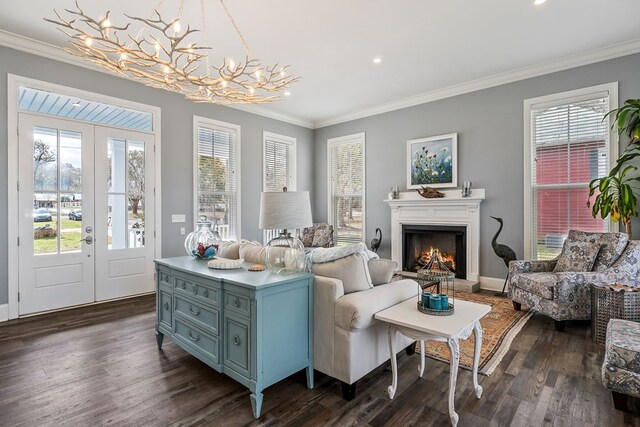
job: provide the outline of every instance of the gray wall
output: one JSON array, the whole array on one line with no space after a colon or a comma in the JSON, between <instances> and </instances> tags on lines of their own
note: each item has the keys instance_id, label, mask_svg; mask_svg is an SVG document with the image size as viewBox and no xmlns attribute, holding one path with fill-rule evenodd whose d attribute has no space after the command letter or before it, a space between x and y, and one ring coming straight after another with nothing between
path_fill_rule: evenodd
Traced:
<instances>
[{"instance_id":1,"label":"gray wall","mask_svg":"<svg viewBox=\"0 0 640 427\"><path fill-rule=\"evenodd\" d=\"M366 132L366 241L370 242L376 227L381 227L384 238L380 253L384 257L390 257L390 208L384 201L392 185L396 184L406 189L406 141L410 139L458 132L458 181L471 180L475 188L486 188L486 198L481 207L481 250L480 275L490 277L505 277L506 267L493 253L490 244L498 225L489 215L503 217L506 226L498 240L514 248L519 257L523 256L523 110L523 101L526 99L615 81L619 81L619 101L640 97L640 53L479 91L327 127L315 131L315 172L314 176L315 220L327 220L327 177L326 173L327 139L360 132ZM634 220L633 226L637 235L640 231L640 222ZM621 140L621 150L627 144Z\"/></svg>"},{"instance_id":2,"label":"gray wall","mask_svg":"<svg viewBox=\"0 0 640 427\"><path fill-rule=\"evenodd\" d=\"M193 226L193 164L193 141L192 137L193 115L197 115L236 124L241 126L241 166L242 238L262 240L262 232L258 228L259 203L262 186L262 131L269 131L297 138L298 190L311 190L313 183L313 131L308 129L234 109L215 105L196 104L185 99L180 95L146 87L134 82L0 46L0 305L8 302L7 267L7 120L7 73L14 74L160 107L162 111L162 161L161 165L162 205L162 256L176 256L184 253L183 245L184 237L179 234L180 225L190 230ZM171 214L186 214L187 224L171 224Z\"/></svg>"}]
</instances>

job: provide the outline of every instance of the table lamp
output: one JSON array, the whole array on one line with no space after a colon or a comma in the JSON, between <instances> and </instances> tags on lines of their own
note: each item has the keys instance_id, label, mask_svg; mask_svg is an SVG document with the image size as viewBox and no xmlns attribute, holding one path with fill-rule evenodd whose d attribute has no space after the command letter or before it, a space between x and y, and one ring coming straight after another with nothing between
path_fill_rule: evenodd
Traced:
<instances>
[{"instance_id":1,"label":"table lamp","mask_svg":"<svg viewBox=\"0 0 640 427\"><path fill-rule=\"evenodd\" d=\"M266 266L272 272L278 274L290 274L303 271L305 266L304 257L305 253L304 246L298 237L292 235L288 230L303 228L312 226L312 220L309 191L287 191L286 186L282 192L261 192L259 229L278 229L283 231L268 243L266 249Z\"/></svg>"}]
</instances>

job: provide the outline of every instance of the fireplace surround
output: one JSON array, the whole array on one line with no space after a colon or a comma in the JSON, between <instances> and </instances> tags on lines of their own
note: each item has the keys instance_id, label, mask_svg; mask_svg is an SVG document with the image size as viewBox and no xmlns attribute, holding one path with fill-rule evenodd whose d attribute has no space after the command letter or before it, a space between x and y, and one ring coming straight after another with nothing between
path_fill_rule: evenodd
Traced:
<instances>
[{"instance_id":1,"label":"fireplace surround","mask_svg":"<svg viewBox=\"0 0 640 427\"><path fill-rule=\"evenodd\" d=\"M464 250L466 254L465 264L465 272L466 280L477 284L479 280L480 232L480 206L485 197L485 189L473 189L470 197L462 197L459 189L443 190L444 198L428 199L422 197L416 192L400 192L400 199L392 199L390 194L386 201L391 209L391 258L405 269L403 227L431 226L452 227L464 228L466 244Z\"/></svg>"}]
</instances>

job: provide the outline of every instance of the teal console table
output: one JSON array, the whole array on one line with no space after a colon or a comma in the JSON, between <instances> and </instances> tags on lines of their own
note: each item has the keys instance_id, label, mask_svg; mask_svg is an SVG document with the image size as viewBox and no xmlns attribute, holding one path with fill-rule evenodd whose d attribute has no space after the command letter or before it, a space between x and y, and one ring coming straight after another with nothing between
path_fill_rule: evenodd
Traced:
<instances>
[{"instance_id":1,"label":"teal console table","mask_svg":"<svg viewBox=\"0 0 640 427\"><path fill-rule=\"evenodd\" d=\"M168 336L180 347L217 371L227 375L250 389L254 418L259 418L265 388L305 368L308 388L313 388L313 275L306 273L287 275L274 275L267 271L249 273L245 268L234 270L209 270L206 262L186 256L156 260L156 294L157 306L156 333L158 348L161 349L164 336Z\"/></svg>"}]
</instances>

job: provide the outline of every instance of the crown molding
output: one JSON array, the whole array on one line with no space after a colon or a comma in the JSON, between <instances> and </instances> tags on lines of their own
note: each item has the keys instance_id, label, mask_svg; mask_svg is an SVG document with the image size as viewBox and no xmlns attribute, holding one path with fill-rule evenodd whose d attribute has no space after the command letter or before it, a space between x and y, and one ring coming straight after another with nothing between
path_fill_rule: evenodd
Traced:
<instances>
[{"instance_id":1,"label":"crown molding","mask_svg":"<svg viewBox=\"0 0 640 427\"><path fill-rule=\"evenodd\" d=\"M640 52L640 38L629 41L560 58L475 80L412 96L376 106L356 112L338 116L315 122L313 129L317 129L354 120L435 101L506 84L539 76L599 62Z\"/></svg>"},{"instance_id":2,"label":"crown molding","mask_svg":"<svg viewBox=\"0 0 640 427\"><path fill-rule=\"evenodd\" d=\"M102 68L69 54L61 47L0 29L0 45L50 59L110 75L114 77L114 74ZM313 129L313 122L289 115L270 111L266 108L253 105L225 105L225 106L253 114L262 116L307 128ZM135 79L127 79L135 82Z\"/></svg>"}]
</instances>

